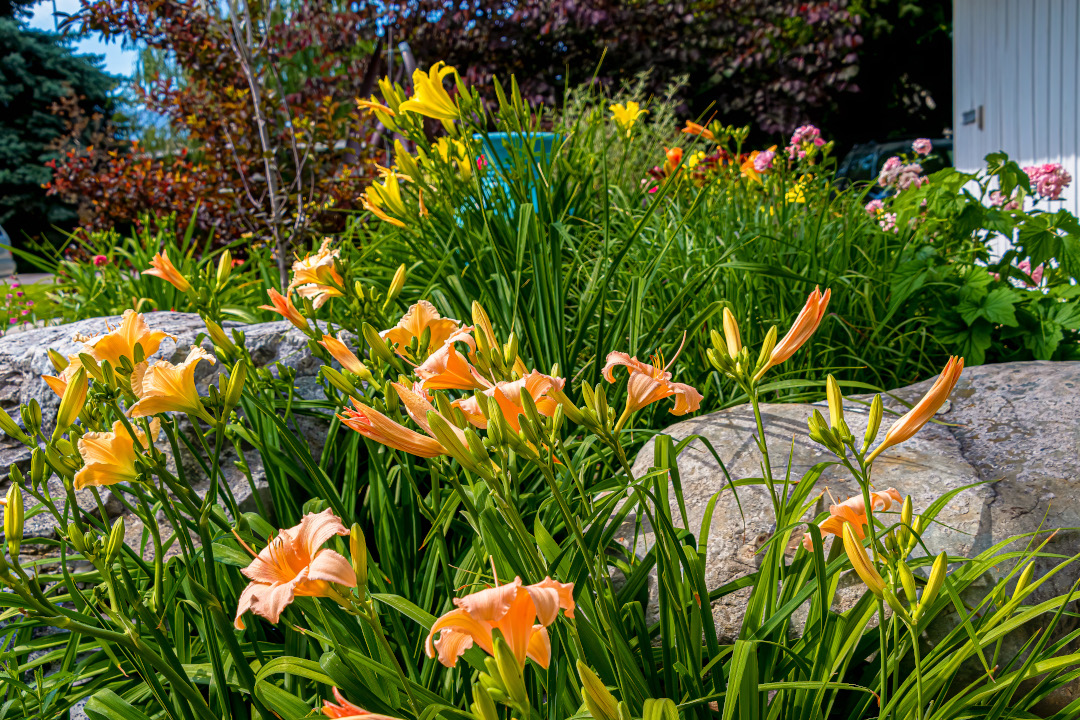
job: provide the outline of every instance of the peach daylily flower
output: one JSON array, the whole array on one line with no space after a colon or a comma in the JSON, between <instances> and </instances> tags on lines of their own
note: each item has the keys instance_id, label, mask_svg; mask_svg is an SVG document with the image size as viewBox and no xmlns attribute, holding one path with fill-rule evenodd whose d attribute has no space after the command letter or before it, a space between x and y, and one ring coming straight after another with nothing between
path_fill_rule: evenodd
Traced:
<instances>
[{"instance_id":1,"label":"peach daylily flower","mask_svg":"<svg viewBox=\"0 0 1080 720\"><path fill-rule=\"evenodd\" d=\"M170 283L180 291L185 293L192 286L169 259L166 252L156 254L151 260L151 269L142 271L142 274L156 276Z\"/></svg>"},{"instance_id":2,"label":"peach daylily flower","mask_svg":"<svg viewBox=\"0 0 1080 720\"><path fill-rule=\"evenodd\" d=\"M276 625L285 607L298 596L329 597L333 591L331 583L355 588L357 583L355 573L349 561L335 551L320 547L334 535L346 536L349 532L331 510L327 509L320 513L305 515L299 525L281 531L241 572L251 581L240 595L234 623L238 629L244 629L242 615L249 610Z\"/></svg>"},{"instance_id":3,"label":"peach daylily flower","mask_svg":"<svg viewBox=\"0 0 1080 720\"><path fill-rule=\"evenodd\" d=\"M204 359L212 364L216 364L216 358L199 346L192 346L185 361L178 365L159 360L150 365L145 361L136 366L131 377L132 390L139 399L128 411L129 417L144 417L172 411L199 415L205 418L209 417L204 408L196 387L194 375L199 362Z\"/></svg>"},{"instance_id":4,"label":"peach daylily flower","mask_svg":"<svg viewBox=\"0 0 1080 720\"><path fill-rule=\"evenodd\" d=\"M429 301L421 300L410 307L394 327L380 333L380 337L391 340L395 345L395 351L404 357L404 350L410 346L413 338L419 339L425 331L429 330L428 354L442 348L450 338L463 329L459 321L449 318L442 318L437 309Z\"/></svg>"},{"instance_id":5,"label":"peach daylily flower","mask_svg":"<svg viewBox=\"0 0 1080 720\"><path fill-rule=\"evenodd\" d=\"M844 524L852 524L857 537L861 540L866 536L864 528L869 524L864 499L861 493L838 504L829 505L830 516L821 522L819 528L823 536L827 534L838 536L842 535ZM904 501L898 491L893 488L889 488L883 492L870 492L871 505L874 512L886 511L895 503L900 504ZM809 533L805 533L803 539L803 546L808 550L812 550L812 540Z\"/></svg>"},{"instance_id":6,"label":"peach daylily flower","mask_svg":"<svg viewBox=\"0 0 1080 720\"><path fill-rule=\"evenodd\" d=\"M160 430L160 420L154 417L150 422L150 438L138 425L132 425L134 438L122 421L115 421L110 432L87 432L78 440L78 451L85 465L74 475L74 489L79 490L89 486L107 486L122 482L135 482L139 473L136 465L137 453L135 442L145 450L157 437Z\"/></svg>"},{"instance_id":7,"label":"peach daylily flower","mask_svg":"<svg viewBox=\"0 0 1080 720\"><path fill-rule=\"evenodd\" d=\"M160 330L150 330L143 316L130 308L124 311L120 325L103 336L92 339L85 343L85 351L99 362L109 361L114 367L118 367L120 358L127 357L134 363L136 345L142 346L144 358L156 353L165 337L176 341L175 336Z\"/></svg>"},{"instance_id":8,"label":"peach daylily flower","mask_svg":"<svg viewBox=\"0 0 1080 720\"><path fill-rule=\"evenodd\" d=\"M697 410L703 397L696 389L689 385L670 381L673 375L667 371L674 359L665 367L659 367L663 359L655 356L652 359L654 364L647 364L622 352L613 351L608 354L602 373L603 377L610 383L615 381L613 371L616 366L625 366L630 372L628 383L627 413L634 412L654 402L675 395L675 406L669 411L675 415L683 415Z\"/></svg>"},{"instance_id":9,"label":"peach daylily flower","mask_svg":"<svg viewBox=\"0 0 1080 720\"><path fill-rule=\"evenodd\" d=\"M318 252L295 261L292 267L293 277L287 291L295 290L300 296L312 300L315 308L319 308L332 297L340 297L344 294L339 288L343 287L345 281L335 268L335 262L339 256L339 250L330 250L330 240L326 239L322 244Z\"/></svg>"},{"instance_id":10,"label":"peach daylily flower","mask_svg":"<svg viewBox=\"0 0 1080 720\"><path fill-rule=\"evenodd\" d=\"M289 298L287 294L283 295L272 288L267 290L272 305L263 305L258 307L260 309L278 313L297 328L305 332L310 330L308 322L300 313Z\"/></svg>"},{"instance_id":11,"label":"peach daylily flower","mask_svg":"<svg viewBox=\"0 0 1080 720\"><path fill-rule=\"evenodd\" d=\"M483 393L497 402L509 426L516 432L520 430L518 416L525 412L521 399L522 392L527 392L534 401L537 411L541 414L549 417L553 416L559 404L557 400L548 396L549 391L562 391L566 380L545 375L533 370L528 376L512 382L499 382L487 390ZM472 409L470 405L468 409L462 408L468 418ZM475 404L475 398L471 398Z\"/></svg>"},{"instance_id":12,"label":"peach daylily flower","mask_svg":"<svg viewBox=\"0 0 1080 720\"><path fill-rule=\"evenodd\" d=\"M429 356L415 371L426 390L450 389L469 390L487 388L490 384L477 378L475 371L465 356L458 352L454 343L461 341L475 347L468 329L463 328L447 339L444 345Z\"/></svg>"},{"instance_id":13,"label":"peach daylily flower","mask_svg":"<svg viewBox=\"0 0 1080 720\"><path fill-rule=\"evenodd\" d=\"M324 717L346 720L400 720L391 716L368 712L346 699L336 686L332 691L336 704L324 699L322 711Z\"/></svg>"},{"instance_id":14,"label":"peach daylily flower","mask_svg":"<svg viewBox=\"0 0 1080 720\"><path fill-rule=\"evenodd\" d=\"M353 352L349 350L345 344L333 336L324 334L322 340L318 342L329 352L332 357L340 363L343 368L357 375L363 375L368 374L366 368Z\"/></svg>"},{"instance_id":15,"label":"peach daylily flower","mask_svg":"<svg viewBox=\"0 0 1080 720\"><path fill-rule=\"evenodd\" d=\"M82 366L81 360L77 354L68 356L68 365L55 376L43 375L42 378L46 382L56 395L62 398L64 395L68 384Z\"/></svg>"},{"instance_id":16,"label":"peach daylily flower","mask_svg":"<svg viewBox=\"0 0 1080 720\"><path fill-rule=\"evenodd\" d=\"M815 287L788 332L773 349L768 362L754 377L755 382L760 380L769 369L789 359L814 333L822 320L831 297L831 289L827 289L822 295L819 288Z\"/></svg>"},{"instance_id":17,"label":"peach daylily flower","mask_svg":"<svg viewBox=\"0 0 1080 720\"><path fill-rule=\"evenodd\" d=\"M716 139L714 133L698 123L687 120L685 127L680 131L686 134L697 135L711 141Z\"/></svg>"},{"instance_id":18,"label":"peach daylily flower","mask_svg":"<svg viewBox=\"0 0 1080 720\"><path fill-rule=\"evenodd\" d=\"M890 447L904 442L916 434L937 412L948 398L956 384L964 368L964 358L954 356L949 358L945 367L931 388L917 404L891 426L882 442L867 458L868 463L873 461L881 452Z\"/></svg>"},{"instance_id":19,"label":"peach daylily flower","mask_svg":"<svg viewBox=\"0 0 1080 720\"><path fill-rule=\"evenodd\" d=\"M337 415L344 425L381 444L419 457L430 458L448 453L437 439L423 435L403 426L370 407L352 398L353 409L346 408L343 415Z\"/></svg>"},{"instance_id":20,"label":"peach daylily flower","mask_svg":"<svg viewBox=\"0 0 1080 720\"><path fill-rule=\"evenodd\" d=\"M666 159L663 169L665 174L669 175L676 171L682 161L683 155L683 150L679 147L665 148L665 155Z\"/></svg>"},{"instance_id":21,"label":"peach daylily flower","mask_svg":"<svg viewBox=\"0 0 1080 720\"><path fill-rule=\"evenodd\" d=\"M574 618L573 583L563 584L548 578L539 583L523 586L520 577L508 584L486 589L454 600L455 609L439 617L432 626L426 641L427 657L437 657L446 667L454 667L463 653L476 644L491 655L494 651L493 631L499 629L522 668L529 657L546 669L550 661L550 640L546 628L555 621L560 607L567 618Z\"/></svg>"}]
</instances>

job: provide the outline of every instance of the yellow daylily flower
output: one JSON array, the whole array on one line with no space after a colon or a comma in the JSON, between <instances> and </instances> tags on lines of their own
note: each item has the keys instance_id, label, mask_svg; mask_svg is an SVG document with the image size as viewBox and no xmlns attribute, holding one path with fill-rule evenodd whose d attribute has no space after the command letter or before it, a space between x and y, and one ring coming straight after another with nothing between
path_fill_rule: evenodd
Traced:
<instances>
[{"instance_id":1,"label":"yellow daylily flower","mask_svg":"<svg viewBox=\"0 0 1080 720\"><path fill-rule=\"evenodd\" d=\"M193 414L212 420L203 407L195 382L194 376L197 364L204 359L215 365L217 359L199 346L193 346L186 359L179 365L160 360L151 365L144 361L135 367L131 378L132 390L139 399L128 411L129 417L144 417L172 411Z\"/></svg>"},{"instance_id":2,"label":"yellow daylily flower","mask_svg":"<svg viewBox=\"0 0 1080 720\"><path fill-rule=\"evenodd\" d=\"M456 69L440 61L433 65L427 73L418 69L413 74L413 96L399 105L398 110L402 112L414 112L437 120L450 121L459 119L458 108L443 85L443 80L447 75L457 75Z\"/></svg>"},{"instance_id":3,"label":"yellow daylily flower","mask_svg":"<svg viewBox=\"0 0 1080 720\"><path fill-rule=\"evenodd\" d=\"M160 430L160 420L154 417L150 422L150 438L139 426L132 424L131 429L134 433L134 437L122 421L115 421L110 432L87 432L78 440L78 449L85 465L74 475L74 487L77 491L90 486L107 486L122 482L132 482L136 480L139 473L136 463L138 453L135 447L136 442L145 450L157 437Z\"/></svg>"},{"instance_id":4,"label":"yellow daylily flower","mask_svg":"<svg viewBox=\"0 0 1080 720\"><path fill-rule=\"evenodd\" d=\"M120 325L101 337L95 338L85 343L85 351L99 362L109 361L115 367L119 367L120 357L127 357L134 363L136 345L141 346L144 357L156 353L165 337L176 341L175 336L160 330L150 330L143 316L130 308L124 311Z\"/></svg>"},{"instance_id":5,"label":"yellow daylily flower","mask_svg":"<svg viewBox=\"0 0 1080 720\"><path fill-rule=\"evenodd\" d=\"M625 133L626 137L630 137L633 127L640 116L649 112L641 108L637 102L630 101L624 104L614 104L609 107L614 120L621 130Z\"/></svg>"}]
</instances>

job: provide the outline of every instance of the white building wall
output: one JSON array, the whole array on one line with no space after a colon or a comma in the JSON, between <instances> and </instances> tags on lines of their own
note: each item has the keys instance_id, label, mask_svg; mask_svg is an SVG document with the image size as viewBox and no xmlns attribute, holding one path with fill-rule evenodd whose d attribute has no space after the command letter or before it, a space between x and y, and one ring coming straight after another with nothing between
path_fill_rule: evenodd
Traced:
<instances>
[{"instance_id":1,"label":"white building wall","mask_svg":"<svg viewBox=\"0 0 1080 720\"><path fill-rule=\"evenodd\" d=\"M1062 202L1049 204L1050 209L1065 207L1080 216L1080 38L1080 0L954 0L953 32L954 88L954 147L956 168L970 172L985 166L983 158L991 152L1004 151L1022 166L1059 161L1073 177L1073 183L1064 193Z\"/></svg>"}]
</instances>

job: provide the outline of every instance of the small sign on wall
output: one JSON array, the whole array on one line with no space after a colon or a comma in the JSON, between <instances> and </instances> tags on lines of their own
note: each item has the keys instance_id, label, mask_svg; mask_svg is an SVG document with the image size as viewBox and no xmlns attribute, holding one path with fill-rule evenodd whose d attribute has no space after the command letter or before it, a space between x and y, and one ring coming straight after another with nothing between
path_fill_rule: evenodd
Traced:
<instances>
[{"instance_id":1,"label":"small sign on wall","mask_svg":"<svg viewBox=\"0 0 1080 720\"><path fill-rule=\"evenodd\" d=\"M977 109L968 110L963 112L961 118L963 126L977 124L979 130L984 129L984 106L980 105Z\"/></svg>"}]
</instances>

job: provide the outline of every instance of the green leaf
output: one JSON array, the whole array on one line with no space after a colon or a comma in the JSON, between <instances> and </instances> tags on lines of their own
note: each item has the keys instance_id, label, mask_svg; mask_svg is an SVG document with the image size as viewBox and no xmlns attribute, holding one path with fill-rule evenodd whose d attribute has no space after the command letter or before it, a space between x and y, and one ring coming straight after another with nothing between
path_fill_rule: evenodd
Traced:
<instances>
[{"instance_id":1,"label":"green leaf","mask_svg":"<svg viewBox=\"0 0 1080 720\"><path fill-rule=\"evenodd\" d=\"M131 705L110 689L106 688L97 692L87 703L85 707L86 715L93 720L151 720L151 718Z\"/></svg>"}]
</instances>

